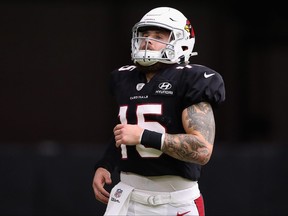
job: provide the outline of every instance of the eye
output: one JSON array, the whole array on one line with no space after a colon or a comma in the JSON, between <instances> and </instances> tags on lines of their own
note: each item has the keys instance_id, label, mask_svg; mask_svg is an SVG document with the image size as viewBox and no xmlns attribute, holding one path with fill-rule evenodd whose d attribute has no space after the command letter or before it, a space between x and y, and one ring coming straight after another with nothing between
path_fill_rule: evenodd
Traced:
<instances>
[{"instance_id":1,"label":"eye","mask_svg":"<svg viewBox=\"0 0 288 216\"><path fill-rule=\"evenodd\" d=\"M147 33L143 33L142 36L145 37L149 37L149 34Z\"/></svg>"}]
</instances>

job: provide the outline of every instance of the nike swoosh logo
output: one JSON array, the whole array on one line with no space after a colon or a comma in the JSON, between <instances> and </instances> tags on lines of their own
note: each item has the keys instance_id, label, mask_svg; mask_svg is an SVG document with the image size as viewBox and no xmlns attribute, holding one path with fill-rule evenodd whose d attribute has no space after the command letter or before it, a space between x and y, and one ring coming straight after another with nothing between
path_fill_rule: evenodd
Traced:
<instances>
[{"instance_id":1,"label":"nike swoosh logo","mask_svg":"<svg viewBox=\"0 0 288 216\"><path fill-rule=\"evenodd\" d=\"M188 212L180 213L178 212L176 216L183 216L189 213L191 211L186 211Z\"/></svg>"},{"instance_id":2,"label":"nike swoosh logo","mask_svg":"<svg viewBox=\"0 0 288 216\"><path fill-rule=\"evenodd\" d=\"M214 75L215 75L215 73L209 74L208 75L205 71L204 76L206 78L208 78Z\"/></svg>"}]
</instances>

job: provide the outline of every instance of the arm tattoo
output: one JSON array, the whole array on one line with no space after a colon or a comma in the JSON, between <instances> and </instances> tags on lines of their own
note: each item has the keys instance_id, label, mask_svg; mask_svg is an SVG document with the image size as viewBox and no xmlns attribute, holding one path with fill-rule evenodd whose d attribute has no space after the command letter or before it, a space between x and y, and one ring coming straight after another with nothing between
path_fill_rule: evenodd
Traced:
<instances>
[{"instance_id":1,"label":"arm tattoo","mask_svg":"<svg viewBox=\"0 0 288 216\"><path fill-rule=\"evenodd\" d=\"M215 125L213 113L211 106L207 103L202 102L202 103L197 104L189 107L187 109L188 117L187 115L186 119L188 122L188 127L201 133L204 137L209 143L213 144L215 135Z\"/></svg>"},{"instance_id":2,"label":"arm tattoo","mask_svg":"<svg viewBox=\"0 0 288 216\"><path fill-rule=\"evenodd\" d=\"M183 121L187 121L183 124L187 126L187 130L192 133L182 134L165 134L165 141L163 146L162 151L175 158L185 161L193 162L203 164L207 163L210 158L211 152L206 145L213 145L215 133L215 125L213 113L211 106L207 103L202 102L198 104L191 106L187 108L187 115Z\"/></svg>"}]
</instances>

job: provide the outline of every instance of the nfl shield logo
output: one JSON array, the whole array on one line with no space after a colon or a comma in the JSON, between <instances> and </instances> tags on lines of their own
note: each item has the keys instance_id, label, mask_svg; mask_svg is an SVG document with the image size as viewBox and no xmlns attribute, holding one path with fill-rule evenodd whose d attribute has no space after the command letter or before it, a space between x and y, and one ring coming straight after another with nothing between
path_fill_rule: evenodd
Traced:
<instances>
[{"instance_id":1,"label":"nfl shield logo","mask_svg":"<svg viewBox=\"0 0 288 216\"><path fill-rule=\"evenodd\" d=\"M117 189L114 195L117 199L118 198L122 195L123 190L121 189Z\"/></svg>"}]
</instances>

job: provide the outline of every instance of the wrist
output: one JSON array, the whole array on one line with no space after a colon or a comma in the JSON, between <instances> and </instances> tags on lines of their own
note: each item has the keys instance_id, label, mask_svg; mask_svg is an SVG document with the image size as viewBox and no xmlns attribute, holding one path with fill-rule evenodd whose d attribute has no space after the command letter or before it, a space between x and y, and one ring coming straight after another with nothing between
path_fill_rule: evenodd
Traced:
<instances>
[{"instance_id":1,"label":"wrist","mask_svg":"<svg viewBox=\"0 0 288 216\"><path fill-rule=\"evenodd\" d=\"M153 131L149 131L151 130L144 129L144 130L140 138L140 143L146 147L149 147L154 148L160 150L161 150L162 146L163 146L164 138L165 134L160 133Z\"/></svg>"}]
</instances>

